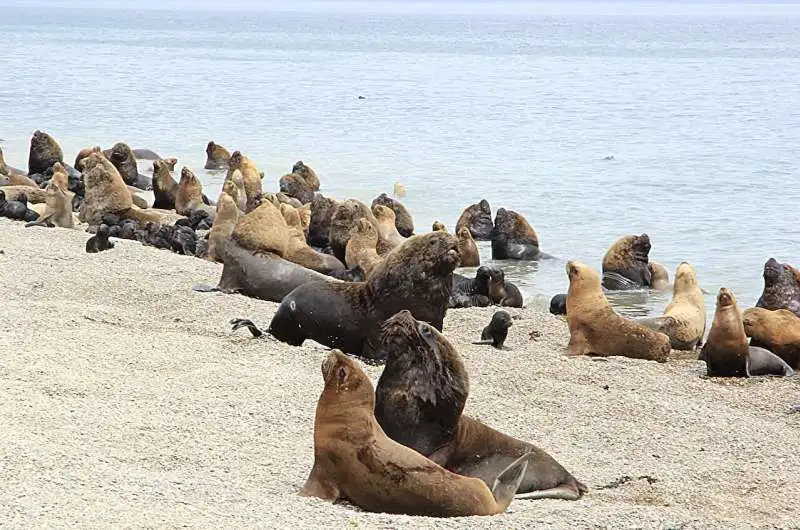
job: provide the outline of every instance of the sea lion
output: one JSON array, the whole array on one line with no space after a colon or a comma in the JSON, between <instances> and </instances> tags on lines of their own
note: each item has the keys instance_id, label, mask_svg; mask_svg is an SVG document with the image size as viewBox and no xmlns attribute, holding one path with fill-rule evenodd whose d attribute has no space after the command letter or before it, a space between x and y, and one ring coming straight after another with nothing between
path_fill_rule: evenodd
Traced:
<instances>
[{"instance_id":1,"label":"sea lion","mask_svg":"<svg viewBox=\"0 0 800 530\"><path fill-rule=\"evenodd\" d=\"M451 473L418 453L390 439L379 426L374 414L375 394L370 380L354 360L334 349L322 363L322 374L325 385L317 404L314 427L314 463L309 476L299 495L334 501L343 497L367 511L441 517L498 514L503 512L511 502L527 470L531 455L523 454L496 476L491 489L480 480Z\"/></svg>"},{"instance_id":2,"label":"sea lion","mask_svg":"<svg viewBox=\"0 0 800 530\"><path fill-rule=\"evenodd\" d=\"M27 176L26 172L20 169L11 166L6 163L2 149L0 149L0 176L4 175L8 177L25 177ZM27 185L25 184L17 184L20 185ZM28 182L26 181L20 181L23 182Z\"/></svg>"},{"instance_id":3,"label":"sea lion","mask_svg":"<svg viewBox=\"0 0 800 530\"><path fill-rule=\"evenodd\" d=\"M523 308L523 297L521 292L515 284L505 279L505 275L502 269L495 267L490 267L491 279L491 285L503 286L501 290L496 288L490 292L490 296L492 303L502 306L507 307Z\"/></svg>"},{"instance_id":4,"label":"sea lion","mask_svg":"<svg viewBox=\"0 0 800 530\"><path fill-rule=\"evenodd\" d=\"M178 214L183 215L190 215L193 210L202 210L208 213L213 220L216 214L216 209L206 204L203 199L203 189L202 184L196 176L189 168L184 166L181 172L181 176L175 196L175 209Z\"/></svg>"},{"instance_id":5,"label":"sea lion","mask_svg":"<svg viewBox=\"0 0 800 530\"><path fill-rule=\"evenodd\" d=\"M724 287L718 293L715 315L708 338L702 348L699 359L705 361L708 377L747 377L759 375L777 375L788 376L793 375L793 371L780 357L762 348L749 346L740 311L732 291Z\"/></svg>"},{"instance_id":6,"label":"sea lion","mask_svg":"<svg viewBox=\"0 0 800 530\"><path fill-rule=\"evenodd\" d=\"M223 184L223 191L229 194L240 211L244 214L247 210L247 195L244 186L244 180L240 170L235 170L232 174L230 178L225 180Z\"/></svg>"},{"instance_id":7,"label":"sea lion","mask_svg":"<svg viewBox=\"0 0 800 530\"><path fill-rule=\"evenodd\" d=\"M163 160L155 160L153 163L153 171L152 186L155 199L153 204L153 208L166 209L164 210L176 209L176 197L179 189L179 185L174 179L171 173L172 170L169 163Z\"/></svg>"},{"instance_id":8,"label":"sea lion","mask_svg":"<svg viewBox=\"0 0 800 530\"><path fill-rule=\"evenodd\" d=\"M345 257L346 255L346 265L349 267L359 266L367 276L376 265L382 261L376 250L378 242L378 234L373 225L365 218L361 218L357 222L347 243Z\"/></svg>"},{"instance_id":9,"label":"sea lion","mask_svg":"<svg viewBox=\"0 0 800 530\"><path fill-rule=\"evenodd\" d=\"M211 141L207 145L206 150L207 160L204 167L206 169L212 170L217 169L228 169L231 156L228 150L224 147Z\"/></svg>"},{"instance_id":10,"label":"sea lion","mask_svg":"<svg viewBox=\"0 0 800 530\"><path fill-rule=\"evenodd\" d=\"M505 295L503 283L496 278L492 278L492 268L488 266L480 266L477 270L473 279L459 274L453 274L453 285L449 302L449 307L457 308L472 307L486 307L492 304L493 298L498 299L502 299Z\"/></svg>"},{"instance_id":11,"label":"sea lion","mask_svg":"<svg viewBox=\"0 0 800 530\"><path fill-rule=\"evenodd\" d=\"M348 269L337 271L332 271L327 275L337 279L349 282L362 282L366 280L366 275L359 265L355 265L355 266Z\"/></svg>"},{"instance_id":12,"label":"sea lion","mask_svg":"<svg viewBox=\"0 0 800 530\"><path fill-rule=\"evenodd\" d=\"M549 307L549 313L556 315L567 315L567 310L566 305L567 295L562 293L554 295L551 299Z\"/></svg>"},{"instance_id":13,"label":"sea lion","mask_svg":"<svg viewBox=\"0 0 800 530\"><path fill-rule=\"evenodd\" d=\"M148 190L152 189L152 181L147 177L138 173L138 164L132 149L128 145L123 142L117 142L106 155L109 160L117 169L124 182L128 185L144 190Z\"/></svg>"},{"instance_id":14,"label":"sea lion","mask_svg":"<svg viewBox=\"0 0 800 530\"><path fill-rule=\"evenodd\" d=\"M790 311L785 309L771 310L756 307L746 309L743 313L743 324L746 336L751 337L750 345L763 347L774 353L786 362L792 369L800 369L800 318Z\"/></svg>"},{"instance_id":15,"label":"sea lion","mask_svg":"<svg viewBox=\"0 0 800 530\"><path fill-rule=\"evenodd\" d=\"M338 204L330 220L329 238L329 242L333 255L337 257L340 261L344 262L346 258L346 246L351 234L352 229L360 218L365 218L373 224L380 237L380 230L372 211L363 203L355 199L348 199ZM312 203L312 228L314 220L314 208Z\"/></svg>"},{"instance_id":16,"label":"sea lion","mask_svg":"<svg viewBox=\"0 0 800 530\"><path fill-rule=\"evenodd\" d=\"M400 235L395 224L395 213L388 207L377 204L371 207L377 223L377 228L379 237L378 252L382 255L401 244L407 239Z\"/></svg>"},{"instance_id":17,"label":"sea lion","mask_svg":"<svg viewBox=\"0 0 800 530\"><path fill-rule=\"evenodd\" d=\"M386 193L382 193L372 201L371 206L380 205L390 208L395 214L395 223L398 233L402 236L407 238L414 234L414 230L413 219L407 209L401 202L386 195Z\"/></svg>"},{"instance_id":18,"label":"sea lion","mask_svg":"<svg viewBox=\"0 0 800 530\"><path fill-rule=\"evenodd\" d=\"M226 179L231 178L234 171L239 169L244 180L244 185L248 201L253 200L256 196L262 192L262 183L261 185L262 174L259 170L254 162L237 150L231 156L227 175Z\"/></svg>"},{"instance_id":19,"label":"sea lion","mask_svg":"<svg viewBox=\"0 0 800 530\"><path fill-rule=\"evenodd\" d=\"M28 164L28 175L38 174L44 174L57 162L63 163L63 152L57 141L48 134L42 131L36 130L31 137Z\"/></svg>"},{"instance_id":20,"label":"sea lion","mask_svg":"<svg viewBox=\"0 0 800 530\"><path fill-rule=\"evenodd\" d=\"M19 186L24 186L38 188L37 183L26 175L25 172L7 165L5 161L2 149L0 149L0 186L6 186L10 185Z\"/></svg>"},{"instance_id":21,"label":"sea lion","mask_svg":"<svg viewBox=\"0 0 800 530\"><path fill-rule=\"evenodd\" d=\"M635 289L652 286L652 276L648 264L648 255L651 248L650 239L646 233L639 236L635 235L625 236L617 240L606 253L602 262L602 269L603 275L602 286L610 290L618 290Z\"/></svg>"},{"instance_id":22,"label":"sea lion","mask_svg":"<svg viewBox=\"0 0 800 530\"><path fill-rule=\"evenodd\" d=\"M446 226L442 223L438 221L435 221L432 225L432 231L442 231L447 232L447 230Z\"/></svg>"},{"instance_id":23,"label":"sea lion","mask_svg":"<svg viewBox=\"0 0 800 530\"><path fill-rule=\"evenodd\" d=\"M299 201L302 204L306 204L311 203L315 195L314 191L302 176L295 173L288 173L279 178L279 186L280 192Z\"/></svg>"},{"instance_id":24,"label":"sea lion","mask_svg":"<svg viewBox=\"0 0 800 530\"><path fill-rule=\"evenodd\" d=\"M96 234L89 238L86 243L85 249L87 253L96 253L114 248L115 244L109 240L109 227L105 224L101 224L97 230Z\"/></svg>"},{"instance_id":25,"label":"sea lion","mask_svg":"<svg viewBox=\"0 0 800 530\"><path fill-rule=\"evenodd\" d=\"M36 220L30 222L25 226L55 226L63 228L75 228L72 210L72 193L65 190L67 189L58 184L63 180L54 178L47 186L45 190L47 195L45 212Z\"/></svg>"},{"instance_id":26,"label":"sea lion","mask_svg":"<svg viewBox=\"0 0 800 530\"><path fill-rule=\"evenodd\" d=\"M651 274L651 288L654 290L664 291L670 289L669 274L665 267L654 261L648 261L648 268Z\"/></svg>"},{"instance_id":27,"label":"sea lion","mask_svg":"<svg viewBox=\"0 0 800 530\"><path fill-rule=\"evenodd\" d=\"M508 330L513 324L511 317L506 311L496 311L489 324L481 331L481 340L477 342L473 342L473 344L490 344L497 349L504 349L504 343L507 337Z\"/></svg>"},{"instance_id":28,"label":"sea lion","mask_svg":"<svg viewBox=\"0 0 800 530\"><path fill-rule=\"evenodd\" d=\"M90 225L99 225L103 214L108 213L121 213L131 209L133 204L130 192L115 166L101 153L94 152L83 160L84 170L83 176L86 187L84 199L79 215L79 220Z\"/></svg>"},{"instance_id":29,"label":"sea lion","mask_svg":"<svg viewBox=\"0 0 800 530\"><path fill-rule=\"evenodd\" d=\"M462 257L461 266L464 267L475 267L480 266L480 257L478 249L468 227L462 227L457 235L459 239L459 252Z\"/></svg>"},{"instance_id":30,"label":"sea lion","mask_svg":"<svg viewBox=\"0 0 800 530\"><path fill-rule=\"evenodd\" d=\"M473 204L464 209L456 224L455 232L458 233L462 227L467 226L476 241L490 241L494 227L491 214L491 209L487 200L483 199L478 203Z\"/></svg>"},{"instance_id":31,"label":"sea lion","mask_svg":"<svg viewBox=\"0 0 800 530\"><path fill-rule=\"evenodd\" d=\"M38 213L28 208L27 197L23 194L18 194L15 199L7 199L4 189L0 187L0 217L5 217L14 220L23 220L29 222L35 221L39 217Z\"/></svg>"},{"instance_id":32,"label":"sea lion","mask_svg":"<svg viewBox=\"0 0 800 530\"><path fill-rule=\"evenodd\" d=\"M309 245L313 247L320 248L328 247L330 243L329 238L331 222L333 215L338 207L338 202L319 193L316 193L310 205L310 210L311 216L307 239Z\"/></svg>"},{"instance_id":33,"label":"sea lion","mask_svg":"<svg viewBox=\"0 0 800 530\"><path fill-rule=\"evenodd\" d=\"M532 260L543 257L539 249L539 243L538 236L534 229L522 215L514 211L501 208L497 210L491 237L492 258L499 260L513 259L518 260Z\"/></svg>"},{"instance_id":34,"label":"sea lion","mask_svg":"<svg viewBox=\"0 0 800 530\"><path fill-rule=\"evenodd\" d=\"M236 205L233 198L228 194L224 192L219 197L217 208L217 212L208 239L208 247L206 258L210 261L224 262L224 250L236 225L239 214L239 210Z\"/></svg>"},{"instance_id":35,"label":"sea lion","mask_svg":"<svg viewBox=\"0 0 800 530\"><path fill-rule=\"evenodd\" d=\"M307 339L377 362L384 360L376 356L376 343L382 323L390 316L406 308L418 318L441 330L452 285L452 273L458 264L457 237L439 232L412 237L386 256L372 271L363 283L329 282L311 282L300 286L284 298L271 321L268 331L275 338L290 345L299 346ZM256 335L248 321L247 327Z\"/></svg>"},{"instance_id":36,"label":"sea lion","mask_svg":"<svg viewBox=\"0 0 800 530\"><path fill-rule=\"evenodd\" d=\"M301 160L299 160L293 165L291 173L301 176L305 181L312 191L319 191L320 187L320 180L315 171Z\"/></svg>"},{"instance_id":37,"label":"sea lion","mask_svg":"<svg viewBox=\"0 0 800 530\"><path fill-rule=\"evenodd\" d=\"M385 433L394 440L421 453L445 468L462 475L479 478L489 485L512 462L525 453L535 454L517 491L516 498L554 498L573 500L580 498L587 489L546 452L533 445L506 435L464 414L463 410L469 391L469 379L461 356L443 335L426 323L415 320L409 312L401 311L383 324L379 347L387 361L376 388L375 416Z\"/></svg>"},{"instance_id":38,"label":"sea lion","mask_svg":"<svg viewBox=\"0 0 800 530\"><path fill-rule=\"evenodd\" d=\"M294 207L282 203L280 210L286 222L289 236L285 259L324 274L328 274L334 271L343 271L346 267L337 259L331 255L319 253L307 245L305 235L298 211Z\"/></svg>"},{"instance_id":39,"label":"sea lion","mask_svg":"<svg viewBox=\"0 0 800 530\"><path fill-rule=\"evenodd\" d=\"M670 352L670 340L668 336L626 319L614 312L602 290L599 275L589 266L576 261L569 261L565 267L569 280L569 287L567 295L567 320L570 332L568 355L623 356L665 362Z\"/></svg>"},{"instance_id":40,"label":"sea lion","mask_svg":"<svg viewBox=\"0 0 800 530\"><path fill-rule=\"evenodd\" d=\"M306 205L297 199L286 194L282 192L277 192L279 193L274 194L275 197L280 204L286 204L295 208L301 208Z\"/></svg>"},{"instance_id":41,"label":"sea lion","mask_svg":"<svg viewBox=\"0 0 800 530\"><path fill-rule=\"evenodd\" d=\"M155 152L149 149L139 148L141 149L133 149L133 153L136 158L142 160L153 160L162 159L162 157Z\"/></svg>"},{"instance_id":42,"label":"sea lion","mask_svg":"<svg viewBox=\"0 0 800 530\"><path fill-rule=\"evenodd\" d=\"M755 306L770 310L787 309L800 317L800 285L794 274L793 268L789 265L780 263L771 257L765 264L763 272L764 284L764 289Z\"/></svg>"},{"instance_id":43,"label":"sea lion","mask_svg":"<svg viewBox=\"0 0 800 530\"><path fill-rule=\"evenodd\" d=\"M162 249L173 251L180 254L191 256L195 256L197 248L197 237L195 231L188 226L178 225L171 226L147 222L142 227L141 224L135 233L135 238L144 245L151 246Z\"/></svg>"},{"instance_id":44,"label":"sea lion","mask_svg":"<svg viewBox=\"0 0 800 530\"><path fill-rule=\"evenodd\" d=\"M18 186L8 185L2 187L7 200L12 201L19 201L22 196L25 196L25 202L29 202L35 204L45 203L47 195L45 189L34 188L27 186Z\"/></svg>"}]
</instances>

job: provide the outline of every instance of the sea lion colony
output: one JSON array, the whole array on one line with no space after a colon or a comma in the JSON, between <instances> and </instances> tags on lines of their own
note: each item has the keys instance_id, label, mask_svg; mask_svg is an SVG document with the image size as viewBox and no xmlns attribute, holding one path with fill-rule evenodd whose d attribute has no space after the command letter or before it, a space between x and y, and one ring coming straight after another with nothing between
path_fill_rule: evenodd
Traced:
<instances>
[{"instance_id":1,"label":"sea lion colony","mask_svg":"<svg viewBox=\"0 0 800 530\"><path fill-rule=\"evenodd\" d=\"M264 332L249 319L232 319L233 330L246 326L257 337L267 336L298 346L308 338L335 349L321 365L325 387L318 402L314 433L315 460L301 494L332 500L347 499L366 510L437 516L501 514L514 498L580 499L588 489L540 448L508 436L462 414L470 383L460 355L441 332L447 308L499 306L522 307L522 294L497 265L481 265L475 241L491 241L493 260L555 259L540 251L539 235L521 214L500 207L494 222L486 199L464 209L451 235L439 221L429 233L415 234L412 217L401 202L382 193L369 206L354 199L338 200L320 194L320 179L312 168L299 160L279 181L280 193L262 192L263 174L252 159L209 142L205 167L228 171L219 199L213 202L203 192L202 183L187 166L175 179L176 160L118 143L104 151L98 146L82 149L69 167L56 140L38 130L31 139L27 173L8 165L0 153L0 215L33 226L88 230L86 252L113 251L115 237L223 263L218 286L194 286L195 291L237 293L281 304ZM620 237L603 257L601 273L578 261L566 262L569 292L554 295L549 311L565 316L571 335L566 355L623 356L666 363L673 349L698 351L711 377L791 376L800 364L800 272L770 257L764 267L764 291L755 308L740 311L733 292L722 287L708 337L703 295L694 268L686 261L678 266L671 286L666 268L648 259L652 244L647 234ZM673 289L673 298L661 317L628 320L615 312L604 294L610 289ZM498 310L478 341L506 351L505 342L513 325L511 314ZM346 354L386 366L375 390L355 360ZM153 179L138 173L137 158L152 161ZM454 269L464 265L479 266L473 278L460 275ZM154 191L155 203L150 206L136 191Z\"/></svg>"}]
</instances>

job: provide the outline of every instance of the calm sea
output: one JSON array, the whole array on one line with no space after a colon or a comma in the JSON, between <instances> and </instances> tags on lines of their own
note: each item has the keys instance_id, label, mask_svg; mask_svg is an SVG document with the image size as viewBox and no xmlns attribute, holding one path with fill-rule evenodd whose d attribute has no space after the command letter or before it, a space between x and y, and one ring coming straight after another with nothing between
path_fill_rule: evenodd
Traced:
<instances>
[{"instance_id":1,"label":"calm sea","mask_svg":"<svg viewBox=\"0 0 800 530\"><path fill-rule=\"evenodd\" d=\"M762 264L771 256L800 265L797 247L800 233L800 6L564 3L390 2L154 2L148 0L114 8L115 2L0 2L1 144L11 165L26 166L28 138L35 129L47 130L59 140L70 164L79 148L96 144L108 147L119 140L173 157L197 171L210 195L217 195L222 176L203 171L204 148L209 139L248 154L266 173L265 188L277 189L277 180L299 158L319 171L325 195L369 201L398 181L407 186L406 202L421 232L440 219L452 229L463 207L480 199L523 213L540 234L542 250L560 259L502 266L534 305L545 306L553 294L566 291L565 259L581 259L598 268L606 248L621 235L646 232L652 239L651 258L673 270L682 259L695 264L711 315L719 286L732 287L742 306L753 306L762 289ZM631 315L660 314L670 293L628 293L611 297L619 311Z\"/></svg>"}]
</instances>

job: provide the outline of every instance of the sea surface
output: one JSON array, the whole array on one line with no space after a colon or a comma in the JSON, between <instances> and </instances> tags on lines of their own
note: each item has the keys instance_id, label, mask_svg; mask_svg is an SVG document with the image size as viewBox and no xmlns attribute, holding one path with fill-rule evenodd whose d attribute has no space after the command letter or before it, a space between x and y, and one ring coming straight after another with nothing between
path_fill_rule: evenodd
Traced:
<instances>
[{"instance_id":1,"label":"sea surface","mask_svg":"<svg viewBox=\"0 0 800 530\"><path fill-rule=\"evenodd\" d=\"M202 170L208 140L245 152L266 172L265 189L276 190L278 178L301 159L319 172L324 195L368 201L401 182L418 231L427 231L436 219L453 229L462 208L481 199L524 214L539 234L542 249L557 259L501 265L527 296L527 303L546 308L551 296L567 290L566 259L580 259L599 269L605 250L621 235L648 233L652 242L651 258L673 271L683 259L695 265L711 316L719 287L732 287L742 307L753 306L762 290L762 265L770 257L800 265L800 5L690 5L677 3L375 2L143 2L0 2L0 136L8 163L25 168L30 134L41 128L60 141L69 164L81 147L125 141L135 148L150 148L196 170L210 196L217 196L224 174ZM642 292L610 295L617 310L628 315L660 314L672 293ZM489 244L483 244L482 258L490 262Z\"/></svg>"}]
</instances>

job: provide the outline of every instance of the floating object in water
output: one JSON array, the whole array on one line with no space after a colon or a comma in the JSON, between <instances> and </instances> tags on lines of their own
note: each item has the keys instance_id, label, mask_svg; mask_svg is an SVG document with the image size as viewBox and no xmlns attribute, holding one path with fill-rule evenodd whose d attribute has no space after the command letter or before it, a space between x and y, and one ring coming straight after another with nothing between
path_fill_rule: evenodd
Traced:
<instances>
[{"instance_id":1,"label":"floating object in water","mask_svg":"<svg viewBox=\"0 0 800 530\"><path fill-rule=\"evenodd\" d=\"M398 182L394 183L394 188L393 192L396 197L401 198L405 196L407 191L405 186L402 184Z\"/></svg>"}]
</instances>

